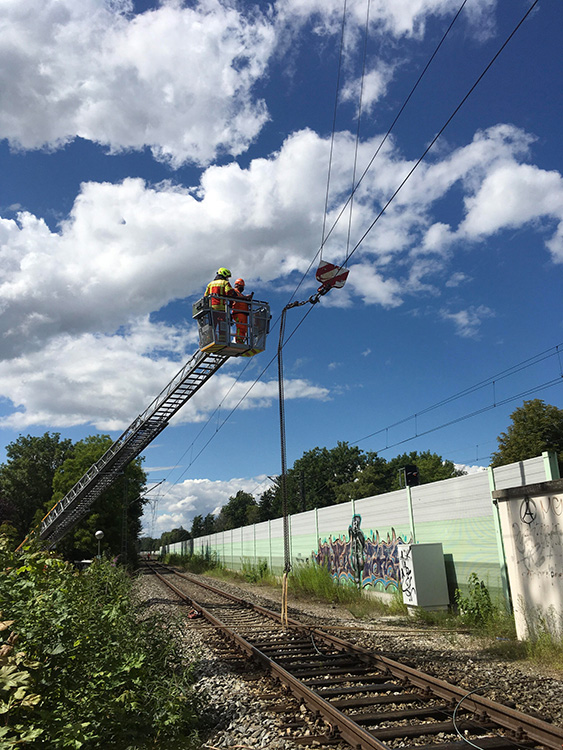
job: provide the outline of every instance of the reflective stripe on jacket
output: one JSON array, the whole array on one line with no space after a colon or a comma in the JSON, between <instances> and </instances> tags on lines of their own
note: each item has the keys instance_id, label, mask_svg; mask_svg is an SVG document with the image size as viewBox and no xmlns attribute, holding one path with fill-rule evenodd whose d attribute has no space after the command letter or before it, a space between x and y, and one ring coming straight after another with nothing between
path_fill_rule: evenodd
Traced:
<instances>
[{"instance_id":1,"label":"reflective stripe on jacket","mask_svg":"<svg viewBox=\"0 0 563 750\"><path fill-rule=\"evenodd\" d=\"M207 286L204 296L214 295L227 296L233 296L234 290L227 279L221 278L212 281ZM226 307L226 302L225 300L212 297L211 304L212 309L216 311L225 311Z\"/></svg>"}]
</instances>

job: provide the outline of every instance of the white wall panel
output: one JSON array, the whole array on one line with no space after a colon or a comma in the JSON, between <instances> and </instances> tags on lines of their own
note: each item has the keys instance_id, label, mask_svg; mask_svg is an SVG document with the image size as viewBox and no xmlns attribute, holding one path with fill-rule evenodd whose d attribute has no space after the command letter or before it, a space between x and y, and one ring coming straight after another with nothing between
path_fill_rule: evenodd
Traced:
<instances>
[{"instance_id":1,"label":"white wall panel","mask_svg":"<svg viewBox=\"0 0 563 750\"><path fill-rule=\"evenodd\" d=\"M419 522L429 522L444 521L453 519L472 518L492 514L492 503L490 493L488 473L486 471L411 488L415 525Z\"/></svg>"},{"instance_id":2,"label":"white wall panel","mask_svg":"<svg viewBox=\"0 0 563 750\"><path fill-rule=\"evenodd\" d=\"M334 538L347 533L353 514L353 508L352 503L344 503L342 504L318 509L318 533L320 538L323 539L330 537Z\"/></svg>"},{"instance_id":3,"label":"white wall panel","mask_svg":"<svg viewBox=\"0 0 563 750\"><path fill-rule=\"evenodd\" d=\"M544 460L542 456L494 469L495 485L496 490L503 489L530 484L538 483L546 479L545 475Z\"/></svg>"},{"instance_id":4,"label":"white wall panel","mask_svg":"<svg viewBox=\"0 0 563 750\"><path fill-rule=\"evenodd\" d=\"M269 538L269 524L266 520L266 522L262 522L255 525L255 532L257 541L261 541Z\"/></svg>"},{"instance_id":5,"label":"white wall panel","mask_svg":"<svg viewBox=\"0 0 563 750\"><path fill-rule=\"evenodd\" d=\"M410 523L406 495L404 489L394 492L362 499L355 501L355 512L361 516L361 528L365 534L379 530L380 534L387 533L388 530L409 527ZM350 514L348 526L353 516Z\"/></svg>"},{"instance_id":6,"label":"white wall panel","mask_svg":"<svg viewBox=\"0 0 563 750\"><path fill-rule=\"evenodd\" d=\"M449 576L453 580L456 576L460 585L474 569L489 583L494 585L499 573L489 480L487 471L411 488L415 535L418 542L441 542L450 568ZM397 536L394 545L410 535L411 523L408 505L407 490L403 490L293 515L290 519L290 552L294 563L307 560L317 551L319 541L338 540L338 544L347 543L353 514L361 515L361 528L367 541L378 532L382 541L395 530ZM243 559L253 559L255 549L257 558L266 559L275 572L282 572L284 563L283 519L278 519L193 540L193 550L195 554L216 553L228 567L239 570ZM494 469L496 490L540 482L546 479L544 458L540 457ZM170 552L182 553L182 542L168 546Z\"/></svg>"}]
</instances>

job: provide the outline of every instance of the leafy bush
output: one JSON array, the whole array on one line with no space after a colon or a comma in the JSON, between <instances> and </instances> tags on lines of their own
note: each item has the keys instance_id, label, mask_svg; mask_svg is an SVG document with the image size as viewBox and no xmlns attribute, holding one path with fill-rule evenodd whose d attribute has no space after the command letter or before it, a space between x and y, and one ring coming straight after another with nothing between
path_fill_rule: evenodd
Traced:
<instances>
[{"instance_id":1,"label":"leafy bush","mask_svg":"<svg viewBox=\"0 0 563 750\"><path fill-rule=\"evenodd\" d=\"M222 564L215 553L207 552L203 554L182 555L177 553L169 553L164 556L164 563L182 568L187 571L197 574L202 574L222 568Z\"/></svg>"},{"instance_id":2,"label":"leafy bush","mask_svg":"<svg viewBox=\"0 0 563 750\"><path fill-rule=\"evenodd\" d=\"M468 592L465 596L458 588L455 593L455 599L463 622L471 626L477 627L481 627L487 624L493 617L494 611L489 592L484 582L479 580L478 575L474 572L469 576L468 583Z\"/></svg>"},{"instance_id":3,"label":"leafy bush","mask_svg":"<svg viewBox=\"0 0 563 750\"><path fill-rule=\"evenodd\" d=\"M0 598L1 606L0 687L0 749L7 750L22 745L22 726L26 745L32 748L113 748L117 749L154 747L156 741L174 748L179 740L187 748L186 735L196 736L197 712L190 668L183 664L173 640L155 617L140 619L132 596L131 583L125 572L106 561L97 562L82 575L53 555L29 549L19 556L9 550L6 542L0 537Z\"/></svg>"},{"instance_id":4,"label":"leafy bush","mask_svg":"<svg viewBox=\"0 0 563 750\"><path fill-rule=\"evenodd\" d=\"M242 575L245 580L250 583L257 583L270 582L272 577L266 560L259 560L255 563L248 559L244 559L242 565Z\"/></svg>"}]
</instances>

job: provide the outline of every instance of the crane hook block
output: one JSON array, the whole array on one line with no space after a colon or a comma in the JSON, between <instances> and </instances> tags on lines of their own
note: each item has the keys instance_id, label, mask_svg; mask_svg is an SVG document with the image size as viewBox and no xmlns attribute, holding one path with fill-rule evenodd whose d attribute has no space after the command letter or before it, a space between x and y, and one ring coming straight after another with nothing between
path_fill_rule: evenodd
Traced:
<instances>
[{"instance_id":1,"label":"crane hook block","mask_svg":"<svg viewBox=\"0 0 563 750\"><path fill-rule=\"evenodd\" d=\"M321 261L321 262L316 272L316 278L321 284L319 291L324 290L323 293L333 288L342 288L346 281L349 273L349 269L326 262Z\"/></svg>"}]
</instances>

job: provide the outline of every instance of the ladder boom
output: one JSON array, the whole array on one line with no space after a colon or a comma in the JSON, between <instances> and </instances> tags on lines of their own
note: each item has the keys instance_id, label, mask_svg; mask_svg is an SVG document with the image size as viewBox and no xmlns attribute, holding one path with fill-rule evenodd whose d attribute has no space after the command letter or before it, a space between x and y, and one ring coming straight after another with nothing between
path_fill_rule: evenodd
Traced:
<instances>
[{"instance_id":1,"label":"ladder boom","mask_svg":"<svg viewBox=\"0 0 563 750\"><path fill-rule=\"evenodd\" d=\"M50 510L41 522L39 536L51 547L58 541L79 521L84 517L94 502L115 480L130 462L138 456L167 425L171 418L225 362L229 358L220 354L197 351L195 355L191 358L141 415L139 415L98 461L94 464L63 498Z\"/></svg>"}]
</instances>

